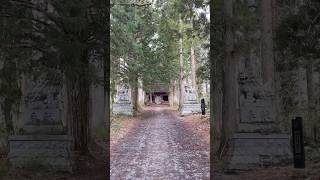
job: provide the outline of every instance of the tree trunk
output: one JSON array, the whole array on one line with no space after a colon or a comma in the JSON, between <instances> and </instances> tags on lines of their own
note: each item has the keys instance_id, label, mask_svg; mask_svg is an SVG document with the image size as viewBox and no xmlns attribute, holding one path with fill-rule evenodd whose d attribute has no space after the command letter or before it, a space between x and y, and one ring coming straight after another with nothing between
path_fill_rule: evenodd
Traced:
<instances>
[{"instance_id":1,"label":"tree trunk","mask_svg":"<svg viewBox=\"0 0 320 180\"><path fill-rule=\"evenodd\" d=\"M138 96L138 78L139 77L135 76L131 85L132 91L131 93L132 97L132 102L134 113L134 115L136 115L139 109Z\"/></svg>"},{"instance_id":2,"label":"tree trunk","mask_svg":"<svg viewBox=\"0 0 320 180\"><path fill-rule=\"evenodd\" d=\"M237 106L237 64L236 59L234 56L234 38L232 25L233 11L233 4L232 0L225 0L224 3L226 22L225 45L226 45L225 49L224 70L223 80L223 84L222 116L222 126L221 147L225 147L224 146L232 135L236 127L238 118L237 113L236 104Z\"/></svg>"},{"instance_id":3,"label":"tree trunk","mask_svg":"<svg viewBox=\"0 0 320 180\"><path fill-rule=\"evenodd\" d=\"M179 14L179 26L180 24L179 31L179 36L180 34L179 43L180 46L179 51L180 57L179 61L180 69L180 76L179 81L180 85L179 102L179 110L181 110L184 100L184 82L183 84L184 75L183 58L183 47L182 26L181 28L182 23L181 14Z\"/></svg>"},{"instance_id":4,"label":"tree trunk","mask_svg":"<svg viewBox=\"0 0 320 180\"><path fill-rule=\"evenodd\" d=\"M222 84L221 82L215 82L216 86L211 88L212 94L215 96L209 96L211 97L210 100L211 105L210 106L210 113L211 117L214 121L214 126L215 134L214 134L216 142L214 143L217 144L221 142L222 130L222 121L223 115L222 117L223 112L222 105L223 101Z\"/></svg>"},{"instance_id":5,"label":"tree trunk","mask_svg":"<svg viewBox=\"0 0 320 180\"><path fill-rule=\"evenodd\" d=\"M110 90L110 46L103 46L107 49L104 50L104 73L105 71L104 78L105 88L106 94L105 92L106 98L105 96L106 102L106 135L105 139L106 151L106 159L105 164L106 170L109 166L110 168L110 126L111 122L110 117L110 95L111 97ZM109 39L110 41L110 35L108 34L106 39ZM110 20L111 19L107 18L108 23L110 23ZM110 33L110 29L106 30ZM111 9L109 8L108 8L108 11ZM107 5L110 7L110 4ZM109 1L106 3L110 3ZM110 26L108 27L109 29L110 27ZM107 13L109 14L110 12Z\"/></svg>"},{"instance_id":6,"label":"tree trunk","mask_svg":"<svg viewBox=\"0 0 320 180\"><path fill-rule=\"evenodd\" d=\"M87 78L86 69L85 65L83 65L82 70L82 74L78 76L66 74L67 81L66 86L67 84L67 93L68 103L67 112L68 132L73 138L73 150L87 155L88 151L88 141L90 136L89 127L89 82Z\"/></svg>"},{"instance_id":7,"label":"tree trunk","mask_svg":"<svg viewBox=\"0 0 320 180\"><path fill-rule=\"evenodd\" d=\"M90 120L89 118L90 126L90 130L91 142L95 142L96 139L98 134L105 131L105 127L106 113L105 114L106 106L106 96L105 85L99 82L98 84L92 83L90 85L90 104L89 108L90 112ZM94 58L99 61L91 61L90 64L95 67L95 68L97 72L97 78L102 79L104 79L105 74L104 63L102 60L100 55L101 51L99 51L99 56L94 56Z\"/></svg>"},{"instance_id":8,"label":"tree trunk","mask_svg":"<svg viewBox=\"0 0 320 180\"><path fill-rule=\"evenodd\" d=\"M307 86L308 108L308 120L311 127L316 127L315 118L314 120L315 108L315 99L313 87L313 65L311 60L308 60L308 63L306 69ZM310 134L310 137L313 137L314 140L316 140L316 130L315 128L311 128L309 132L313 134Z\"/></svg>"},{"instance_id":9,"label":"tree trunk","mask_svg":"<svg viewBox=\"0 0 320 180\"><path fill-rule=\"evenodd\" d=\"M176 100L177 93L176 88L177 90L176 83L177 85L176 81L176 79L173 83L173 93L172 102L173 106L177 104L176 103L175 104Z\"/></svg>"},{"instance_id":10,"label":"tree trunk","mask_svg":"<svg viewBox=\"0 0 320 180\"><path fill-rule=\"evenodd\" d=\"M150 90L149 97L149 103L152 104L152 92Z\"/></svg>"},{"instance_id":11,"label":"tree trunk","mask_svg":"<svg viewBox=\"0 0 320 180\"><path fill-rule=\"evenodd\" d=\"M195 54L195 50L192 44L190 51L191 50L191 75L192 85L193 89L197 92L196 93L198 92L196 80L196 61Z\"/></svg>"},{"instance_id":12,"label":"tree trunk","mask_svg":"<svg viewBox=\"0 0 320 180\"><path fill-rule=\"evenodd\" d=\"M174 90L172 85L169 89L170 93L169 91L169 103L170 107L173 107L174 103L173 105L173 101L174 95L173 97L174 93Z\"/></svg>"},{"instance_id":13,"label":"tree trunk","mask_svg":"<svg viewBox=\"0 0 320 180\"><path fill-rule=\"evenodd\" d=\"M6 129L7 134L10 135L14 133L14 129L12 117L11 113L12 111L12 104L9 102L8 101L6 97L3 104L3 105L4 118Z\"/></svg>"},{"instance_id":14,"label":"tree trunk","mask_svg":"<svg viewBox=\"0 0 320 180\"><path fill-rule=\"evenodd\" d=\"M261 6L262 26L262 65L263 71L262 69L263 77L263 82L269 90L273 92L274 86L274 63L273 42L273 35L272 31L273 25L273 17L272 0L264 0L262 1L261 2Z\"/></svg>"}]
</instances>

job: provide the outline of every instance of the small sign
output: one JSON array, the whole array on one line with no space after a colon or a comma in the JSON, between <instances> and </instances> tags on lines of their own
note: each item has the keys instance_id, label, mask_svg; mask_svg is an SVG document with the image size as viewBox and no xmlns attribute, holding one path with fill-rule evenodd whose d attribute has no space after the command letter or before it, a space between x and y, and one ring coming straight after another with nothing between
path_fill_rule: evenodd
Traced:
<instances>
[{"instance_id":1,"label":"small sign","mask_svg":"<svg viewBox=\"0 0 320 180\"><path fill-rule=\"evenodd\" d=\"M303 132L303 128L302 119L301 117L297 117L294 119L292 119L292 133L293 147L294 163L294 167L297 168L305 168L305 153L304 149Z\"/></svg>"}]
</instances>

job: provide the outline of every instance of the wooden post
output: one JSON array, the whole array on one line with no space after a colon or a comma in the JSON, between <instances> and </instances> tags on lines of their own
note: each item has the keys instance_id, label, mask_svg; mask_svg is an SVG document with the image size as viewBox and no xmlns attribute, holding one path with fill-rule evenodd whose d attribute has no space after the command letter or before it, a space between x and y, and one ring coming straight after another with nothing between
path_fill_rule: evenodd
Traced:
<instances>
[{"instance_id":1,"label":"wooden post","mask_svg":"<svg viewBox=\"0 0 320 180\"><path fill-rule=\"evenodd\" d=\"M297 168L305 168L305 157L304 146L303 133L303 129L302 118L300 117L296 117L296 118L292 120L292 133L293 147L294 163L294 167Z\"/></svg>"}]
</instances>

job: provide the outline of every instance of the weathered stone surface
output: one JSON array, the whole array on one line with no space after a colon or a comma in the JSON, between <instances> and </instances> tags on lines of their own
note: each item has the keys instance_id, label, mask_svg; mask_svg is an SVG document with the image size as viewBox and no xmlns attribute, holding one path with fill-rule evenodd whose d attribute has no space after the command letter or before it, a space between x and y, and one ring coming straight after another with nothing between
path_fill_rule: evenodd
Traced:
<instances>
[{"instance_id":1,"label":"weathered stone surface","mask_svg":"<svg viewBox=\"0 0 320 180\"><path fill-rule=\"evenodd\" d=\"M254 169L258 167L263 167L275 165L283 165L292 162L292 153L291 149L289 136L284 134L271 134L265 135L257 133L235 133L233 138L230 141L230 150L227 155L229 159L227 166L227 171L247 170Z\"/></svg>"},{"instance_id":2,"label":"weathered stone surface","mask_svg":"<svg viewBox=\"0 0 320 180\"><path fill-rule=\"evenodd\" d=\"M90 116L89 121L90 123L91 137L94 138L101 132L106 128L106 96L106 92L104 86L104 84L100 82L101 83L92 83L90 86ZM90 63L95 67L96 73L96 74L101 82L104 78L103 56L103 51L100 49L96 49L91 52L90 57Z\"/></svg>"},{"instance_id":3,"label":"weathered stone surface","mask_svg":"<svg viewBox=\"0 0 320 180\"><path fill-rule=\"evenodd\" d=\"M123 86L121 86L118 91L117 94L116 101L117 103L124 102L130 102L129 93L129 89L127 87Z\"/></svg>"},{"instance_id":4,"label":"weathered stone surface","mask_svg":"<svg viewBox=\"0 0 320 180\"><path fill-rule=\"evenodd\" d=\"M254 133L252 132L258 133L262 133L266 132L269 133L273 133L280 132L280 130L278 126L277 128L277 124L273 123L241 123L238 125L238 129L237 132L242 133L240 132L249 133Z\"/></svg>"},{"instance_id":5,"label":"weathered stone surface","mask_svg":"<svg viewBox=\"0 0 320 180\"><path fill-rule=\"evenodd\" d=\"M182 106L180 113L181 116L197 113L201 113L201 104L197 102L197 99L196 94L194 90L188 86L185 86L185 100L183 105Z\"/></svg>"},{"instance_id":6,"label":"weathered stone surface","mask_svg":"<svg viewBox=\"0 0 320 180\"><path fill-rule=\"evenodd\" d=\"M39 166L49 168L53 170L62 171L72 171L72 167L71 144L72 140L70 136L64 135L22 135L18 136L9 136L9 144L10 152L8 156L9 157L9 161L13 167L37 167Z\"/></svg>"},{"instance_id":7,"label":"weathered stone surface","mask_svg":"<svg viewBox=\"0 0 320 180\"><path fill-rule=\"evenodd\" d=\"M27 86L26 95L24 96L25 108L22 114L23 119L23 130L25 134L60 134L64 133L64 129L62 121L63 117L63 109L61 106L63 98L62 87L49 85L44 79L40 79L37 81L30 81L32 80L27 81Z\"/></svg>"},{"instance_id":8,"label":"weathered stone surface","mask_svg":"<svg viewBox=\"0 0 320 180\"><path fill-rule=\"evenodd\" d=\"M125 115L132 116L133 114L133 105L132 107L131 103L116 103L114 104L113 105L113 109L112 109L114 114Z\"/></svg>"},{"instance_id":9,"label":"weathered stone surface","mask_svg":"<svg viewBox=\"0 0 320 180\"><path fill-rule=\"evenodd\" d=\"M25 79L23 89L23 99L24 101L21 116L21 126L19 131L21 135L9 137L9 151L8 158L13 167L19 167L32 168L43 167L60 171L71 171L72 169L71 149L72 139L66 135L66 124L63 124L64 106L64 94L63 87L59 85L55 86L46 81L44 77L39 77L37 80Z\"/></svg>"},{"instance_id":10,"label":"weathered stone surface","mask_svg":"<svg viewBox=\"0 0 320 180\"><path fill-rule=\"evenodd\" d=\"M277 126L273 104L273 94L264 87L265 85L261 84L255 76L250 71L246 74L240 74L239 84L240 90L239 98L240 112L240 122L238 123L233 136L230 140L227 152L227 156L226 171L240 171L254 169L261 167L277 165L284 165L292 162L292 153L289 136L285 134L281 134L281 132Z\"/></svg>"},{"instance_id":11,"label":"weathered stone surface","mask_svg":"<svg viewBox=\"0 0 320 180\"><path fill-rule=\"evenodd\" d=\"M260 99L252 102L248 101L243 102L242 104L240 113L241 123L247 123L266 122L274 122L272 106L272 100L270 99L264 100L266 99Z\"/></svg>"},{"instance_id":12,"label":"weathered stone surface","mask_svg":"<svg viewBox=\"0 0 320 180\"><path fill-rule=\"evenodd\" d=\"M130 101L129 94L129 89L127 87L123 86L121 87L120 87L117 93L117 96L116 103L113 104L112 110L114 114L125 115L132 116L133 114L133 107Z\"/></svg>"},{"instance_id":13,"label":"weathered stone surface","mask_svg":"<svg viewBox=\"0 0 320 180\"><path fill-rule=\"evenodd\" d=\"M197 99L195 90L189 87L190 86L185 86L185 98L186 102L190 101L191 102L198 100Z\"/></svg>"},{"instance_id":14,"label":"weathered stone surface","mask_svg":"<svg viewBox=\"0 0 320 180\"><path fill-rule=\"evenodd\" d=\"M181 114L182 115L187 115L196 113L200 113L201 111L201 104L196 102L194 103L185 103L182 105Z\"/></svg>"}]
</instances>

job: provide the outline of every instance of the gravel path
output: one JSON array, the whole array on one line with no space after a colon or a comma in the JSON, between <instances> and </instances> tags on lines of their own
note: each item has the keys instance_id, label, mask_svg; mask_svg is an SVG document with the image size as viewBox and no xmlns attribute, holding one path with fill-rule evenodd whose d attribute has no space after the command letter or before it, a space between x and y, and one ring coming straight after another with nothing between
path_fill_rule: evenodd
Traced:
<instances>
[{"instance_id":1,"label":"gravel path","mask_svg":"<svg viewBox=\"0 0 320 180\"><path fill-rule=\"evenodd\" d=\"M172 180L177 179L209 179L209 145L197 138L183 121L177 117L174 111L167 108L159 107L152 107L143 112L142 117L138 124L128 133L126 137L111 148L111 159L110 179L166 179Z\"/></svg>"}]
</instances>

